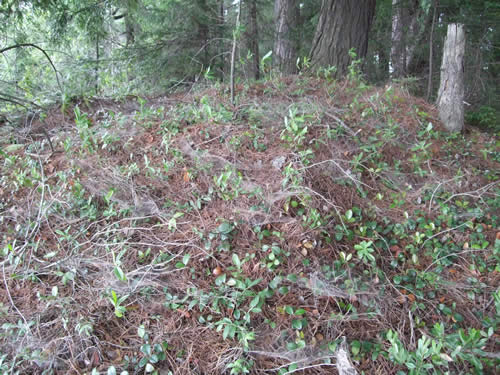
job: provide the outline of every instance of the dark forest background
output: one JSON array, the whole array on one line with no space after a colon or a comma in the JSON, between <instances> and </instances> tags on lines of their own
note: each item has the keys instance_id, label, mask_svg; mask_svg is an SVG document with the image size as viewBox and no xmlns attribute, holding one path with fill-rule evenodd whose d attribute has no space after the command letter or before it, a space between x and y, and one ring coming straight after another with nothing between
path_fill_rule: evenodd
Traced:
<instances>
[{"instance_id":1,"label":"dark forest background","mask_svg":"<svg viewBox=\"0 0 500 375\"><path fill-rule=\"evenodd\" d=\"M467 120L475 124L494 125L500 106L499 80L500 46L500 5L497 1L473 0L367 0L360 1L306 0L246 0L242 2L218 0L148 0L70 1L35 0L31 1L2 1L0 7L0 111L7 112L21 106L34 107L57 101L66 101L75 96L118 96L143 93L160 93L202 80L229 82L233 40L236 44L235 69L236 83L258 79L271 72L291 74L306 70L319 74L345 75L351 60L361 58L364 76L371 83L382 84L391 79L405 80L414 94L434 100L438 89L443 40L449 23L465 23L467 41L465 63Z\"/></svg>"}]
</instances>

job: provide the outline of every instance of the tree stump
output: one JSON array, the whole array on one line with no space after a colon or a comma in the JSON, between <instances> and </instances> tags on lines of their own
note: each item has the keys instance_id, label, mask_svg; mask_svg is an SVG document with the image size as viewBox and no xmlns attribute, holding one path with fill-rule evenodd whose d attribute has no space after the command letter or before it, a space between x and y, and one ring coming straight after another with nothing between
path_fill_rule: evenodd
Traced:
<instances>
[{"instance_id":1,"label":"tree stump","mask_svg":"<svg viewBox=\"0 0 500 375\"><path fill-rule=\"evenodd\" d=\"M443 56L441 68L440 86L438 93L437 105L439 112L439 117L448 131L453 132L458 132L463 129L464 121L464 67L463 63L465 50L465 37L464 26L460 24L449 24L443 50Z\"/></svg>"}]
</instances>

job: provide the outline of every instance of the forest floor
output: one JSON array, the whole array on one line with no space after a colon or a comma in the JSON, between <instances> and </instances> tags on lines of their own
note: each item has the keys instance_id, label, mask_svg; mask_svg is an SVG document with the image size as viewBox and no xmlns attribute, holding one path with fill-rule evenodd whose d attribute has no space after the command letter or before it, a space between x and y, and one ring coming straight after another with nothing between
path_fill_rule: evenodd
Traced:
<instances>
[{"instance_id":1,"label":"forest floor","mask_svg":"<svg viewBox=\"0 0 500 375\"><path fill-rule=\"evenodd\" d=\"M0 284L0 374L245 374L296 374L498 373L500 366L500 137L468 127L463 134L442 133L435 107L409 94L403 86L369 87L354 77L342 82L300 75L237 86L237 105L230 104L227 86L203 85L186 92L153 98L83 99L50 110L42 117L0 126Z\"/></svg>"}]
</instances>

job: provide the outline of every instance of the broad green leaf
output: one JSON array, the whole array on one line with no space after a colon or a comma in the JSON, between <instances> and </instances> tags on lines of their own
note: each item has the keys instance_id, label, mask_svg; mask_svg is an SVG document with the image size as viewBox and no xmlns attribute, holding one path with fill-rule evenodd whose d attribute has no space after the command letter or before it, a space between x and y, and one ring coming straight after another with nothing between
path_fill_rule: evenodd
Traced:
<instances>
[{"instance_id":1,"label":"broad green leaf","mask_svg":"<svg viewBox=\"0 0 500 375\"><path fill-rule=\"evenodd\" d=\"M241 262L237 254L235 253L233 253L232 258L233 264L239 269L241 266Z\"/></svg>"},{"instance_id":2,"label":"broad green leaf","mask_svg":"<svg viewBox=\"0 0 500 375\"><path fill-rule=\"evenodd\" d=\"M145 334L145 329L144 325L140 325L138 328L138 336L141 338L143 338Z\"/></svg>"},{"instance_id":3,"label":"broad green leaf","mask_svg":"<svg viewBox=\"0 0 500 375\"><path fill-rule=\"evenodd\" d=\"M250 303L249 308L251 309L255 307L259 304L260 300L260 296L258 295L253 298L253 299Z\"/></svg>"}]
</instances>

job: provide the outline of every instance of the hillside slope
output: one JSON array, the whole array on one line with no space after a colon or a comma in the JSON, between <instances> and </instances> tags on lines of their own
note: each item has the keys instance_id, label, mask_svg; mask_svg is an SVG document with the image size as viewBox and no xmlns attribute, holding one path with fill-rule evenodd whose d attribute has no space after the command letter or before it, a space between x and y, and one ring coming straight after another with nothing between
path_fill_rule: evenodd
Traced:
<instances>
[{"instance_id":1,"label":"hillside slope","mask_svg":"<svg viewBox=\"0 0 500 375\"><path fill-rule=\"evenodd\" d=\"M45 374L121 373L202 374L277 373L324 374L341 373L394 374L401 370L415 373L494 373L499 370L500 274L500 143L497 137L469 128L465 134L443 134L434 107L409 95L402 86L368 87L354 77L344 82L298 76L238 87L237 105L230 104L225 86L207 86L163 97L116 100L83 100L62 111L55 107L42 122L38 118L19 127L5 124L0 128L0 215L2 288L0 295L1 336L0 368L4 373ZM54 152L41 128L48 132Z\"/></svg>"}]
</instances>

